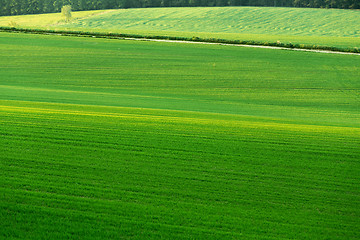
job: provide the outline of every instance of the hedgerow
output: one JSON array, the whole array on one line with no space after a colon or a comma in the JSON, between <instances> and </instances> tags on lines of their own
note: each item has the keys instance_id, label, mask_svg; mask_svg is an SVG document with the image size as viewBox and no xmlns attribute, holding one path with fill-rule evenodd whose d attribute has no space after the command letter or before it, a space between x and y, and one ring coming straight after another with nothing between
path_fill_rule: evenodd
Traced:
<instances>
[{"instance_id":1,"label":"hedgerow","mask_svg":"<svg viewBox=\"0 0 360 240\"><path fill-rule=\"evenodd\" d=\"M214 38L202 38L194 36L192 37L161 36L132 34L120 33L108 33L98 32L58 30L31 29L24 28L8 27L0 27L0 31L5 32L13 32L39 34L55 34L65 36L92 37L100 38L119 39L131 38L142 39L174 40L179 41L205 42L210 43L228 44L239 45L255 45L277 47L293 49L306 49L313 50L332 51L343 52L356 53L360 53L360 49L356 47L352 48L342 48L331 46L316 45L302 44L285 43L277 41L278 42L266 42L247 40L233 40Z\"/></svg>"}]
</instances>

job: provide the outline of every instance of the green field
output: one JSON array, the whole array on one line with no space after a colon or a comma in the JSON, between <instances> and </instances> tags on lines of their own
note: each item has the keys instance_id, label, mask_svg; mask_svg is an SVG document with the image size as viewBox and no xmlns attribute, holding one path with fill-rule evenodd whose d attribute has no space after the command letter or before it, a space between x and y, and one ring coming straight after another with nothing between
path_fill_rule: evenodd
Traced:
<instances>
[{"instance_id":1,"label":"green field","mask_svg":"<svg viewBox=\"0 0 360 240\"><path fill-rule=\"evenodd\" d=\"M268 7L214 7L212 8L159 8L110 10L106 11L75 12L73 22L66 24L60 14L49 14L22 16L0 17L0 26L8 26L12 24L20 27L29 28L62 29L105 32L127 33L145 35L179 36L209 38L219 38L233 40L250 40L262 42L278 42L304 44L310 45L333 46L343 48L360 48L360 11L353 10L331 9L274 8Z\"/></svg>"},{"instance_id":2,"label":"green field","mask_svg":"<svg viewBox=\"0 0 360 240\"><path fill-rule=\"evenodd\" d=\"M359 75L360 57L278 50L244 48L229 46L160 43L6 33L0 33L0 238L9 239L278 239L357 239L360 229L360 181L359 170L360 148Z\"/></svg>"}]
</instances>

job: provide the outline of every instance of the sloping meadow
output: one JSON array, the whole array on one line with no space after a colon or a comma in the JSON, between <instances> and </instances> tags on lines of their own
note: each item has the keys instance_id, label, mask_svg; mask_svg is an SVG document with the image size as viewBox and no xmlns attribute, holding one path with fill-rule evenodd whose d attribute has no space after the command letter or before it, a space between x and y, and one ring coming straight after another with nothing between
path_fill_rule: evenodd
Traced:
<instances>
[{"instance_id":1,"label":"sloping meadow","mask_svg":"<svg viewBox=\"0 0 360 240\"><path fill-rule=\"evenodd\" d=\"M199 8L193 7L191 8L158 8L136 9L125 9L110 11L82 19L81 18L71 24L66 24L67 27L88 27L96 29L109 29L161 31L196 32L219 33L236 33L309 36L352 37L360 37L360 14L358 10L323 9L287 8L255 7L217 7Z\"/></svg>"},{"instance_id":2,"label":"sloping meadow","mask_svg":"<svg viewBox=\"0 0 360 240\"><path fill-rule=\"evenodd\" d=\"M61 14L45 14L20 16L0 17L0 26L7 27L65 30L73 30L89 32L114 33L132 34L142 36L162 36L210 39L253 41L263 44L270 43L296 44L316 48L316 46L341 48L348 49L360 48L360 12L356 10L332 9L277 8L269 7L195 7L191 8L152 8L86 11L74 12L72 22L66 24Z\"/></svg>"},{"instance_id":3,"label":"sloping meadow","mask_svg":"<svg viewBox=\"0 0 360 240\"><path fill-rule=\"evenodd\" d=\"M204 45L140 42L54 36L0 33L0 165L2 173L0 177L0 236L4 238L33 239L93 238L169 239L329 239L355 239L359 231L359 160L360 156L359 103L359 56L353 56Z\"/></svg>"}]
</instances>

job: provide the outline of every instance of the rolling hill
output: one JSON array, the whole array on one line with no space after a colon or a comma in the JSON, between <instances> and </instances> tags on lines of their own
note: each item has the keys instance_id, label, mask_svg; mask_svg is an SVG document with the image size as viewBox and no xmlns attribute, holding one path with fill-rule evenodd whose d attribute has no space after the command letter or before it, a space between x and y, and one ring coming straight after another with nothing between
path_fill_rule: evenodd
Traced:
<instances>
[{"instance_id":1,"label":"rolling hill","mask_svg":"<svg viewBox=\"0 0 360 240\"><path fill-rule=\"evenodd\" d=\"M359 232L360 201L359 178L360 141L359 82L359 56L353 56L246 48L227 46L144 42L104 39L7 33L0 33L0 184L0 239L77 239L296 239L356 239Z\"/></svg>"},{"instance_id":2,"label":"rolling hill","mask_svg":"<svg viewBox=\"0 0 360 240\"><path fill-rule=\"evenodd\" d=\"M355 10L323 9L284 8L258 7L214 7L212 8L162 8L130 9L84 12L74 12L74 18L72 23L64 23L60 14L52 14L21 16L0 17L0 25L4 26L13 25L21 27L55 29L62 29L107 32L115 32L149 35L183 36L189 37L196 36L206 38L219 38L228 39L251 40L266 42L276 42L276 41L341 47L346 48L360 47L360 12Z\"/></svg>"}]
</instances>

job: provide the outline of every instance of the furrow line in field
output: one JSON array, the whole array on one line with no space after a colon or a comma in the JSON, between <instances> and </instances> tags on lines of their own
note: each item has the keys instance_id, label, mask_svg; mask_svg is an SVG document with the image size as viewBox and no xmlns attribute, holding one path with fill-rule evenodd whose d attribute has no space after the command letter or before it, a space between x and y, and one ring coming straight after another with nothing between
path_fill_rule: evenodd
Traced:
<instances>
[{"instance_id":1,"label":"furrow line in field","mask_svg":"<svg viewBox=\"0 0 360 240\"><path fill-rule=\"evenodd\" d=\"M199 217L201 212L197 213L182 210L182 215L180 216L176 213L166 216L160 213L159 210L163 210L165 207L150 208L145 211L144 207L135 203L124 204L129 210L122 213L112 212L112 208L107 212L102 213L98 215L89 211L83 211L75 209L67 209L59 207L44 206L40 204L32 206L26 204L22 204L16 207L12 207L10 211L19 211L25 213L36 210L45 213L56 218L67 216L73 217L78 216L80 218L74 221L84 222L97 220L101 216L102 223L113 224L117 224L118 221L122 223L121 230L127 230L127 224L132 225L131 230L138 228L140 232L142 226L152 226L157 229L164 228L172 232L172 237L177 237L180 239L184 237L184 230L190 231L192 236L195 234L200 234L199 236L204 237L204 234L211 234L208 236L223 234L223 238L236 238L243 237L252 239L259 236L249 225L251 231L238 229L234 229L235 225L231 222L226 223L222 221L221 226L222 230L208 230L214 226L212 221L221 215L211 213L212 218L208 220L201 220L201 225L195 226L191 223L182 222L190 217L186 214L190 214L194 217ZM267 217L257 213L255 218L250 216L255 214L250 209L241 213L241 219L251 219L253 226L261 223L275 228L281 226L293 227L295 223L290 223L280 219L274 221L270 219L263 220ZM317 232L323 229L314 223L309 226L307 222L302 224L296 224L296 227L304 230ZM286 239L280 237L276 234L267 232L266 236L262 236L263 239ZM141 220L132 214L136 213L141 214L148 220ZM166 217L167 223L158 223L156 219ZM231 216L233 222L239 223L238 216ZM99 208L103 207L103 204L90 202ZM345 225L341 224L341 228L353 226L349 223ZM158 214L150 215L149 211L156 211ZM174 208L178 210L179 205L175 203ZM336 230L337 234L341 234L341 230ZM333 221L332 225L340 226ZM222 207L218 212L223 212ZM197 210L205 211L203 208ZM332 230L333 226L327 228ZM164 237L159 235L158 238ZM129 235L129 238L134 237ZM189 207L187 204L185 207ZM178 218L176 221L174 218Z\"/></svg>"},{"instance_id":2,"label":"furrow line in field","mask_svg":"<svg viewBox=\"0 0 360 240\"><path fill-rule=\"evenodd\" d=\"M150 184L145 184L139 188L134 180L125 182L120 179L111 185L107 182L95 185L86 181L85 176L83 180L78 177L63 179L64 178L54 179L45 185L46 179L26 178L21 181L22 176L10 178L4 182L8 191L13 190L28 192L52 194L57 194L72 197L80 197L92 199L100 199L107 195L106 201L117 200L120 198L126 199L124 193L131 193L127 200L136 199L134 195L146 197L150 200L154 194L164 200L168 200L173 196L181 196L184 202L189 200L200 203L204 201L209 193L218 193L210 199L215 203L218 199L229 204L236 204L237 200L232 199L231 195L235 194L242 197L242 201L262 204L261 195L268 194L274 203L280 204L285 199L278 193L290 191L288 189L297 189L287 198L299 198L307 198L305 199L316 198L318 202L325 201L331 196L333 198L340 194L337 199L331 202L331 205L337 205L343 203L344 199L356 198L356 194L351 184L345 185L336 184L331 187L321 185L317 182L304 184L303 182L294 180L289 182L273 181L266 181L261 178L256 181L256 184L263 189L260 191L245 191L243 188L242 193L237 192L235 185L246 184L254 180L254 176L248 176L252 178L242 178L235 181L229 181L229 179L224 179L221 181L206 181L194 178L164 176L160 176L165 189L160 188L156 183ZM195 191L187 192L182 191L183 185L177 185L177 183L186 181L194 188L199 190L199 192ZM272 185L277 193L271 192L274 190L264 187L268 184ZM225 196L224 191L230 192ZM339 192L338 188L345 188ZM309 196L302 196L306 192ZM213 187L207 184L217 185ZM354 209L356 204L351 205ZM21 182L21 184L17 184L14 182ZM139 174L136 179L142 176Z\"/></svg>"},{"instance_id":3,"label":"furrow line in field","mask_svg":"<svg viewBox=\"0 0 360 240\"><path fill-rule=\"evenodd\" d=\"M94 147L104 149L125 150L133 152L138 152L159 151L170 154L185 152L183 153L205 154L207 155L241 157L241 151L236 153L231 154L217 150L211 151L203 151L192 149L187 149L161 146L149 145L143 145L136 143L133 141L127 144L125 143L121 143L124 139L118 139L117 142L102 141L96 140L88 140L80 138L76 139L76 138L71 139L64 137L58 137L54 136L50 137L39 135L28 135L15 134L4 136L3 134L4 139L8 139L8 146L12 143L19 142L32 139L38 144L46 145L50 144L62 146L70 145L75 148L80 148L85 147L89 148ZM289 151L293 153L322 154L341 157L354 158L359 155L359 151L353 151L349 152L350 149L357 150L356 148L347 147L345 148L334 149L330 146L328 147L315 145L311 146L296 143L280 142L274 142L270 140L258 139L240 139L236 141L243 144L258 144L251 147L257 149L268 150L272 150L274 146L278 146L279 150L285 151ZM203 144L208 144L208 142L204 140ZM174 138L173 145L177 142ZM230 140L229 144L235 141ZM150 144L148 141L143 144ZM222 142L223 145L226 145L226 142ZM216 140L220 141L220 138Z\"/></svg>"},{"instance_id":4,"label":"furrow line in field","mask_svg":"<svg viewBox=\"0 0 360 240\"><path fill-rule=\"evenodd\" d=\"M201 232L197 234L224 234L224 236L239 236L244 235L238 232L233 232L231 224L223 224L224 228L228 227L228 230L215 230L211 229L212 221L202 221L202 226L187 226L183 223L178 224L174 223L174 219L169 219L167 223L161 223L153 222L154 219L163 218L171 218L171 216L166 216L162 214L158 214L150 213L144 214L144 206L134 203L122 203L132 212L121 212L123 213L114 212L114 207L105 212L98 213L101 215L89 213L96 209L88 209L80 210L67 207L67 208L52 206L52 200L47 203L51 206L45 206L39 203L35 205L20 203L15 211L25 211L27 209L31 211L35 210L42 212L46 212L46 214L54 217L55 218L69 217L80 216L77 221L72 220L74 224L78 221L83 223L87 221L97 221L100 216L101 218L101 222L109 222L106 224L114 225L114 224L118 225L117 221L121 223L121 227L124 231L124 225L129 223L131 230L134 230L135 226L139 226L141 231L141 226L152 226L158 229L159 227L164 228L171 229L172 234L177 231L182 230L178 233L180 238L183 237L183 231L184 229L195 232ZM110 204L110 202L105 202L96 204L92 200L91 204L101 209ZM144 218L148 218L147 220L136 218L139 214ZM159 210L155 208L147 209L147 211L154 211ZM260 218L256 221L261 222ZM275 238L266 238L270 240ZM273 225L277 225L274 221ZM117 222L114 223L115 218ZM138 214L134 215L134 213Z\"/></svg>"},{"instance_id":5,"label":"furrow line in field","mask_svg":"<svg viewBox=\"0 0 360 240\"><path fill-rule=\"evenodd\" d=\"M327 132L331 133L340 132L347 133L360 132L360 129L356 128L330 126L322 126L320 125L306 124L284 123L280 124L272 122L264 122L244 120L228 120L203 118L176 116L164 116L134 113L113 113L67 110L37 108L21 107L11 107L11 111L19 112L25 116L24 112L28 112L28 114L48 114L47 119L68 120L69 116L96 117L113 118L121 120L129 119L130 118L135 120L136 124L146 123L151 124L149 123L173 124L177 123L201 125L206 126L218 126L231 127L240 126L255 129L261 128L262 129L269 129L273 128L281 130L287 130L292 129L293 132ZM53 116L56 114L63 116L61 119L59 116ZM38 118L43 118L44 116L39 115ZM6 109L5 105L0 107Z\"/></svg>"},{"instance_id":6,"label":"furrow line in field","mask_svg":"<svg viewBox=\"0 0 360 240\"><path fill-rule=\"evenodd\" d=\"M7 138L24 136L23 137L45 136L45 130L53 133L51 138L65 136L67 140L83 140L88 138L94 136L94 130L103 134L100 136L107 136L106 138L102 137L98 137L97 139L108 142L111 140L121 139L121 141L135 139L139 140L144 139L144 134L155 140L160 140L165 138L174 137L177 139L197 140L206 141L216 141L220 140L228 142L243 142L261 143L265 141L275 145L276 144L287 146L303 145L305 144L309 147L318 146L321 141L321 147L326 148L330 148L337 151L350 150L357 150L360 139L355 138L339 137L330 140L327 135L322 136L302 135L294 135L294 133L288 136L278 132L272 131L260 136L251 129L244 127L233 132L230 128L225 131L218 132L213 129L211 132L204 132L199 129L195 130L185 129L180 129L177 131L172 127L171 131L163 128L156 131L149 129L129 128L128 124L123 125L122 129L118 123L116 126L110 125L108 127L90 126L85 127L73 122L65 123L61 122L61 129L53 123L41 122L34 123L32 120L26 121L16 121L12 120L11 122L1 122L8 125L7 131L1 130L0 134ZM276 136L281 136L282 140L276 140ZM307 141L311 139L318 141L311 143ZM76 135L69 135L69 133L74 133L75 130ZM324 142L320 139L325 139L328 141ZM27 126L25 129L23 126ZM113 129L116 129L115 133ZM221 133L221 139L219 135Z\"/></svg>"},{"instance_id":7,"label":"furrow line in field","mask_svg":"<svg viewBox=\"0 0 360 240\"><path fill-rule=\"evenodd\" d=\"M213 179L213 174L218 176L219 172L212 172L211 175L205 176L200 171L190 176L185 169L182 171L177 171L172 174L168 174L162 171L158 173L153 183L147 184L143 184L143 188L137 189L149 195L155 192L167 195L170 193L161 191L157 186L161 178L162 184L173 188L173 192L177 188L176 183L185 181L194 185L206 185L210 184L214 186L222 185L227 191L236 192L236 185L243 184L247 185L252 182L260 186L271 185L279 191L281 190L296 189L296 196L299 197L305 189L308 193L318 194L325 198L331 195L343 194L341 198L356 198L357 194L354 188L355 178L353 181L343 182L335 181L329 182L324 179L310 179L301 175L302 174L285 177L277 178L278 173L266 174L248 173L240 172L236 174L236 177L222 172L219 179ZM18 168L12 167L12 169L4 171L3 187L17 189L40 190L50 188L54 190L66 192L68 190L67 184L75 184L78 194L89 192L96 192L99 197L105 193L108 196L114 195L110 192L119 192L132 191L131 189L125 190L124 188L135 187L138 181L152 178L152 174L147 174L142 171L136 171L106 170L110 173L105 173L104 169L97 169L103 171L99 174L95 175L95 169L89 173L85 173L82 168L77 169L78 171L82 170L83 174L70 173L66 175L63 174L63 169L58 170L46 168L38 168L33 171L20 166ZM338 203L343 202L338 196ZM42 173L40 178L37 174ZM121 175L117 177L116 172ZM119 189L113 187L118 185ZM202 193L207 190L202 189ZM176 194L181 195L180 191ZM216 186L213 190L217 189Z\"/></svg>"},{"instance_id":8,"label":"furrow line in field","mask_svg":"<svg viewBox=\"0 0 360 240\"><path fill-rule=\"evenodd\" d=\"M212 162L212 165L205 160L207 159L195 161L188 165L182 157L175 158L172 156L161 156L165 159L159 158L161 154L154 158L137 158L142 156L132 155L131 159L127 160L115 159L102 164L93 165L94 160L84 161L78 159L75 163L69 163L64 155L64 160L60 162L55 162L51 160L54 157L46 158L49 160L35 160L31 158L17 157L18 161L7 160L3 162L4 169L4 173L11 172L18 174L24 171L29 174L32 173L43 172L44 174L49 171L53 173L48 176L71 177L70 173L62 170L69 169L72 173L82 169L81 173L92 172L98 169L98 171L105 171L109 174L116 174L117 170L113 166L118 165L124 165L126 170L126 174L140 174L143 178L145 175L152 176L152 173L145 174L141 169L136 169L130 170L125 165L134 161L138 164L149 164L161 171L164 167L164 161L168 158L166 167L168 171L176 171L178 176L174 176L164 173L166 177L175 178L182 176L196 176L197 179L210 180L210 179L201 177L204 173L208 176L218 176L217 181L224 179L237 181L244 177L249 177L257 175L262 180L279 182L283 181L288 183L300 180L303 184L307 184L319 187L319 183L327 185L347 185L350 187L357 178L351 178L350 176L346 179L337 179L333 182L328 181L329 172L323 167L319 166L317 172L316 179L312 176L311 171L307 173L303 171L298 173L298 178L294 172L287 174L283 172L286 169L290 169L291 165L282 166L275 163L262 166L260 163L245 161L241 158L229 159L225 162L236 164L241 164L242 171L235 171L212 169L217 164L221 162ZM262 171L267 169L274 171L271 173L265 173L267 172L248 174L242 170L246 168L251 169L256 168ZM206 165L209 165L209 170L199 170ZM79 177L79 173L74 175ZM152 153L150 156L154 157Z\"/></svg>"}]
</instances>

